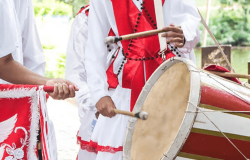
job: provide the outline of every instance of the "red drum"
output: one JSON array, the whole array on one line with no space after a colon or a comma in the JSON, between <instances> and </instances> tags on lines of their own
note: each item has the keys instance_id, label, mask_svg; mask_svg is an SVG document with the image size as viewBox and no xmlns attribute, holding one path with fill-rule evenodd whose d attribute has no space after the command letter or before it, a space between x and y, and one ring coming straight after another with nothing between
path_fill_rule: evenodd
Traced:
<instances>
[{"instance_id":1,"label":"red drum","mask_svg":"<svg viewBox=\"0 0 250 160\"><path fill-rule=\"evenodd\" d=\"M217 76L196 68L192 62L186 59L174 58L163 63L153 74L144 87L135 105L134 112L142 110L149 113L148 120L142 121L131 117L128 127L124 144L124 160L170 160L174 159L179 160L195 159L214 160L220 159L235 160L242 160L250 158L250 89L231 81Z\"/></svg>"}]
</instances>

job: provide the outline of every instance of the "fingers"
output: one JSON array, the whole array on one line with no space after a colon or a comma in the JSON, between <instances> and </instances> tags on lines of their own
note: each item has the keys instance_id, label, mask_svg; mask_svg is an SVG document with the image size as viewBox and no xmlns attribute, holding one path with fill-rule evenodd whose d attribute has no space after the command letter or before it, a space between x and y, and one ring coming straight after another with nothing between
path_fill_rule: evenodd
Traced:
<instances>
[{"instance_id":1,"label":"fingers","mask_svg":"<svg viewBox=\"0 0 250 160\"><path fill-rule=\"evenodd\" d=\"M73 86L71 85L69 86L65 83L55 83L54 88L54 92L52 93L48 93L53 99L62 100L67 99L65 98L70 98L75 97L75 90Z\"/></svg>"},{"instance_id":2,"label":"fingers","mask_svg":"<svg viewBox=\"0 0 250 160\"><path fill-rule=\"evenodd\" d=\"M170 31L178 33L183 34L183 32L181 28L180 27L172 26L168 26L170 27L165 27L164 26L163 31L167 32L171 32Z\"/></svg>"},{"instance_id":3,"label":"fingers","mask_svg":"<svg viewBox=\"0 0 250 160\"><path fill-rule=\"evenodd\" d=\"M63 98L64 93L62 84L58 83L58 98L61 99Z\"/></svg>"},{"instance_id":4,"label":"fingers","mask_svg":"<svg viewBox=\"0 0 250 160\"><path fill-rule=\"evenodd\" d=\"M75 91L79 91L79 88L73 83L71 81L65 80L65 82L68 86L72 85L72 86Z\"/></svg>"},{"instance_id":5,"label":"fingers","mask_svg":"<svg viewBox=\"0 0 250 160\"><path fill-rule=\"evenodd\" d=\"M62 94L63 98L62 99L70 98L69 97L70 91L69 90L69 86L65 83L62 84L63 92L63 96Z\"/></svg>"},{"instance_id":6,"label":"fingers","mask_svg":"<svg viewBox=\"0 0 250 160\"><path fill-rule=\"evenodd\" d=\"M175 37L184 38L184 35L182 34L170 31L171 32L167 32L161 35L163 37Z\"/></svg>"},{"instance_id":7,"label":"fingers","mask_svg":"<svg viewBox=\"0 0 250 160\"><path fill-rule=\"evenodd\" d=\"M75 97L75 93L74 86L73 85L69 85L69 97Z\"/></svg>"},{"instance_id":8,"label":"fingers","mask_svg":"<svg viewBox=\"0 0 250 160\"><path fill-rule=\"evenodd\" d=\"M111 98L107 96L108 97L103 97L97 102L96 107L99 113L101 113L103 116L110 117L110 118L116 115L116 113L114 111L115 107L116 108Z\"/></svg>"},{"instance_id":9,"label":"fingers","mask_svg":"<svg viewBox=\"0 0 250 160\"><path fill-rule=\"evenodd\" d=\"M166 40L167 43L171 43L174 44L175 47L179 47L179 48L183 47L184 39L182 38L176 37L178 38L170 38Z\"/></svg>"},{"instance_id":10,"label":"fingers","mask_svg":"<svg viewBox=\"0 0 250 160\"><path fill-rule=\"evenodd\" d=\"M174 44L175 47L182 48L184 45L184 35L182 30L181 27L177 26L175 26L172 24L171 23L169 27L166 27L162 30L166 32L167 33L165 33L160 36L168 38L166 39L166 43L170 43Z\"/></svg>"},{"instance_id":11,"label":"fingers","mask_svg":"<svg viewBox=\"0 0 250 160\"><path fill-rule=\"evenodd\" d=\"M54 83L54 91L53 93L49 93L50 96L54 99L60 99L58 100L69 98L75 97L75 91L79 91L79 88L73 83L67 80L63 79L51 79L46 82L46 85L53 85Z\"/></svg>"}]
</instances>

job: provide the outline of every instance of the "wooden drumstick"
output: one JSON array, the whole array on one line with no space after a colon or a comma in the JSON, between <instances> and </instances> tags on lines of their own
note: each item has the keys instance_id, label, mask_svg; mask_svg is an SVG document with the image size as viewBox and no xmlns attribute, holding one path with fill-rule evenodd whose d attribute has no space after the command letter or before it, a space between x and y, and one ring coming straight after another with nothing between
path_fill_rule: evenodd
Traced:
<instances>
[{"instance_id":1,"label":"wooden drumstick","mask_svg":"<svg viewBox=\"0 0 250 160\"><path fill-rule=\"evenodd\" d=\"M233 78L240 78L249 79L250 81L250 75L239 74L233 73L223 72L209 71L211 73L219 76Z\"/></svg>"},{"instance_id":2,"label":"wooden drumstick","mask_svg":"<svg viewBox=\"0 0 250 160\"><path fill-rule=\"evenodd\" d=\"M144 37L157 34L160 33L167 32L162 29L154 29L156 30L152 30L136 33L130 34L117 37L118 36L110 36L106 38L105 39L105 43L107 44L111 44L119 42L119 41L131 39L135 38ZM176 26L179 27L180 29L180 26Z\"/></svg>"},{"instance_id":3,"label":"wooden drumstick","mask_svg":"<svg viewBox=\"0 0 250 160\"><path fill-rule=\"evenodd\" d=\"M153 30L142 32L130 34L117 37L115 36L110 36L106 38L105 39L105 43L107 44L111 44L116 43L120 41L125 40L136 38L148 36L153 35L164 32L166 32L162 30L164 29L157 29Z\"/></svg>"},{"instance_id":4,"label":"wooden drumstick","mask_svg":"<svg viewBox=\"0 0 250 160\"><path fill-rule=\"evenodd\" d=\"M148 113L143 111L137 113L125 111L116 109L114 109L114 112L118 114L127 115L128 116L137 118L142 120L146 120L148 117Z\"/></svg>"}]
</instances>

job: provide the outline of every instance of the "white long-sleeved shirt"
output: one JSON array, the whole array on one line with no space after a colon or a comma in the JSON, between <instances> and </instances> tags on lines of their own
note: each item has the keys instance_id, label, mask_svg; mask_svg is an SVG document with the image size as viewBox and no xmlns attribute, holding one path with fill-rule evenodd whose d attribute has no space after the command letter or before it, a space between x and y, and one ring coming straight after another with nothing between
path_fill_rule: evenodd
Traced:
<instances>
[{"instance_id":1,"label":"white long-sleeved shirt","mask_svg":"<svg viewBox=\"0 0 250 160\"><path fill-rule=\"evenodd\" d=\"M89 38L87 43L86 52L86 63L88 82L94 104L96 104L99 100L101 98L108 95L108 90L107 77L105 73L106 64L105 60L108 54L104 40L107 36L107 31L111 28L118 37L119 35L114 14L112 3L110 0L92 0L90 6L91 4L91 10L89 14L89 34L88 32ZM199 34L198 27L200 20L199 14L198 14L194 0L165 0L165 3L163 4L164 20L165 26L169 26L170 22L176 25L180 25L184 33L186 39L186 43L184 47L180 49L182 53L181 52L181 57L187 58L195 61L195 56L193 50L194 46L199 42ZM117 73L120 66L124 58L121 49L119 54L117 58L114 63L114 73ZM122 84L122 74L118 75L119 84ZM132 0L140 11L140 6L136 0ZM122 48L121 42L118 42L118 45Z\"/></svg>"},{"instance_id":2,"label":"white long-sleeved shirt","mask_svg":"<svg viewBox=\"0 0 250 160\"><path fill-rule=\"evenodd\" d=\"M87 80L85 66L84 62L85 58L85 50L88 37L88 17L85 13L85 11L80 12L75 18L73 24L72 22L70 37L68 43L67 51L66 56L66 61L65 74L66 78L74 83L79 87L79 91L77 92L75 97L77 101L79 111L79 115L81 119L82 117L83 119L84 113L83 109L90 109L95 110L95 105L91 102L89 89L87 84Z\"/></svg>"},{"instance_id":3,"label":"white long-sleeved shirt","mask_svg":"<svg viewBox=\"0 0 250 160\"><path fill-rule=\"evenodd\" d=\"M85 64L85 51L87 43L88 35L88 17L85 12L86 9L87 11L90 7L89 6L86 8L80 13L76 16L73 23L72 22L70 37L68 43L67 51L66 56L66 61L65 74L66 78L74 83L79 87L79 91L77 92L75 97L77 101L79 114L80 118L82 119L84 115L84 110L92 110L96 111L96 109L94 103L92 102L90 93L87 82L87 78ZM111 45L110 47L112 51L110 52L108 57L105 58L106 66L109 66L111 62L111 57L116 50L117 46L118 45ZM109 95L112 94L112 90L109 90Z\"/></svg>"},{"instance_id":4,"label":"white long-sleeved shirt","mask_svg":"<svg viewBox=\"0 0 250 160\"><path fill-rule=\"evenodd\" d=\"M41 45L37 31L35 20L33 7L32 0L1 0L0 3L0 58L12 53L13 59L23 65L30 70L36 73L44 76L45 72L45 57L43 53L42 45ZM0 79L0 83L8 83Z\"/></svg>"}]
</instances>

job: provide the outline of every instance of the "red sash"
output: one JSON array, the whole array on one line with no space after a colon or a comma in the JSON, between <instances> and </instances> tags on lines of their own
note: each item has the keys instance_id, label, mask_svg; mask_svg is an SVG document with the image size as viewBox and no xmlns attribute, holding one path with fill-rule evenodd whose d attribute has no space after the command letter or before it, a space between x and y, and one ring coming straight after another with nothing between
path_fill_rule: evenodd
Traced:
<instances>
[{"instance_id":1,"label":"red sash","mask_svg":"<svg viewBox=\"0 0 250 160\"><path fill-rule=\"evenodd\" d=\"M131 110L133 110L134 105L142 89L145 84L145 76L147 80L158 67L162 63L162 59L158 55L160 48L159 42L158 35L154 35L145 38L141 38L133 39L132 44L130 40L121 41L123 47L124 53L127 59L127 62L124 66L123 72L122 87L132 89L131 98ZM118 30L119 36L128 34L156 29L157 25L155 15L154 4L153 0L145 0L143 4L144 7L141 13L138 9L132 0L110 0L112 1L114 13ZM169 58L175 55L171 53L167 57ZM146 75L144 75L144 69L143 65L145 65ZM145 61L142 60L145 58Z\"/></svg>"}]
</instances>

